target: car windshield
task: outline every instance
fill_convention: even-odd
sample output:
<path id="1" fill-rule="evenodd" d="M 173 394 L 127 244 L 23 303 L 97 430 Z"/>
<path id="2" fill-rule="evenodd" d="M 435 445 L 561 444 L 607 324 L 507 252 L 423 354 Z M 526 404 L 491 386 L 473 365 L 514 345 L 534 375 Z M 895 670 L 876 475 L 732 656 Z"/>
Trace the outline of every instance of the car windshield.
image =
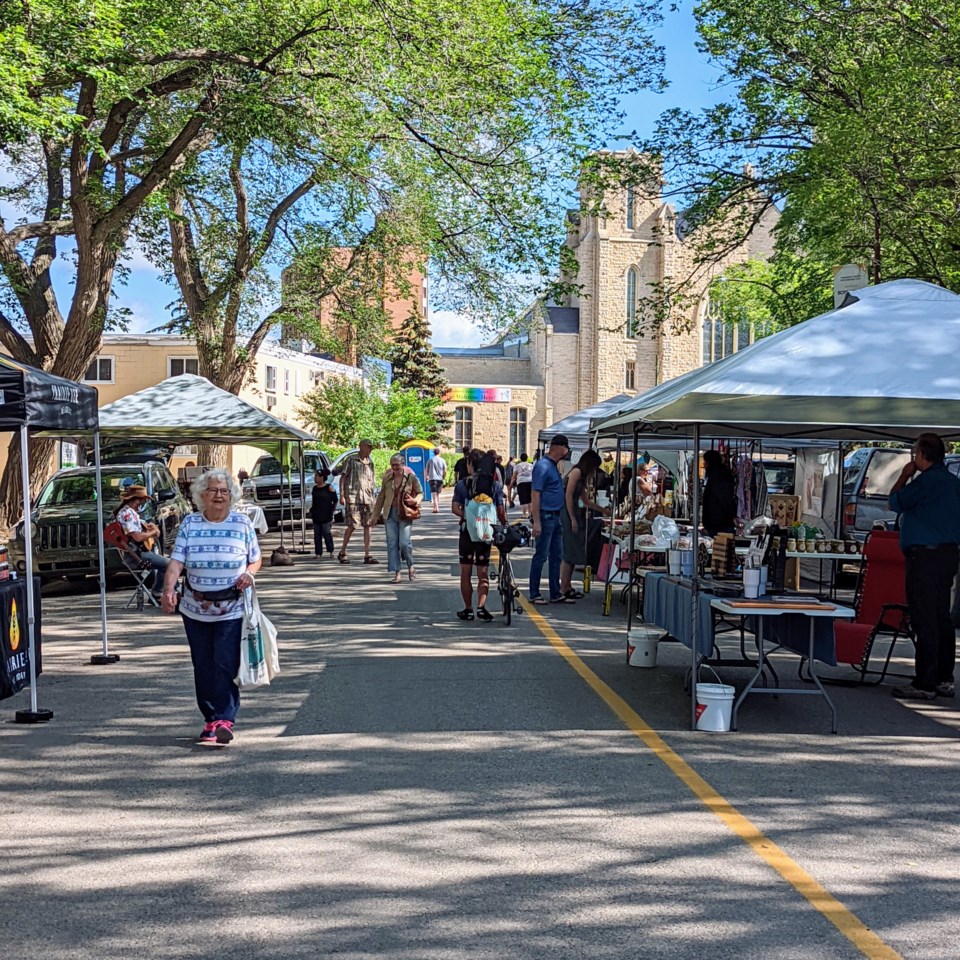
<path id="1" fill-rule="evenodd" d="M 38 501 L 39 506 L 91 503 L 95 502 L 95 475 L 87 474 L 54 477 L 44 488 Z M 121 473 L 109 474 L 105 472 L 102 476 L 102 499 L 106 503 L 113 501 L 119 502 L 120 489 L 132 485 L 144 485 L 145 481 L 142 472 L 131 471 Z"/>
<path id="2" fill-rule="evenodd" d="M 765 465 L 764 470 L 765 479 L 768 487 L 774 487 L 780 489 L 787 487 L 792 486 L 794 478 L 794 468 L 792 464 L 776 465 L 777 466 Z"/>
<path id="3" fill-rule="evenodd" d="M 263 458 L 256 463 L 250 476 L 255 477 L 276 476 L 282 473 L 280 461 L 276 458 L 267 456 Z M 323 465 L 321 455 L 308 453 L 303 456 L 308 474 L 312 474 Z"/>

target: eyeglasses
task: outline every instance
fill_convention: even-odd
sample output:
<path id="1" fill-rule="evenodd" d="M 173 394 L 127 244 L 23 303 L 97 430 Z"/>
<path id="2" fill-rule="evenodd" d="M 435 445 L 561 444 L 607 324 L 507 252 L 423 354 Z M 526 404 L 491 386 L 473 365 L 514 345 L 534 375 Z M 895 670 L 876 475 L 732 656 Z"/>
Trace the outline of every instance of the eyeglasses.
<path id="1" fill-rule="evenodd" d="M 204 492 L 216 496 L 230 496 L 230 490 L 226 488 L 206 488 L 208 489 Z"/>

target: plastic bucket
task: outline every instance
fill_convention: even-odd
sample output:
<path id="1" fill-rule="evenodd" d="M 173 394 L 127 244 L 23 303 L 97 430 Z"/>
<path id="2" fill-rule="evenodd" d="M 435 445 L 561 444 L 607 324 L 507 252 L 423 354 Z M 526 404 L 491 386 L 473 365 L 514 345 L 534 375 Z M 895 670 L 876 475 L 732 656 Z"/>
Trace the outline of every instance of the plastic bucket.
<path id="1" fill-rule="evenodd" d="M 735 690 L 733 686 L 720 683 L 705 683 L 697 682 L 696 687 L 696 729 L 713 732 L 728 732 L 730 728 L 733 702 Z"/>
<path id="2" fill-rule="evenodd" d="M 655 625 L 640 625 L 629 630 L 627 648 L 627 662 L 629 666 L 643 668 L 651 668 L 656 666 L 657 654 L 657 648 L 659 641 L 664 635 L 663 629 Z"/>
<path id="3" fill-rule="evenodd" d="M 745 568 L 743 572 L 744 596 L 747 598 L 758 598 L 760 591 L 761 570 L 758 568 Z"/>

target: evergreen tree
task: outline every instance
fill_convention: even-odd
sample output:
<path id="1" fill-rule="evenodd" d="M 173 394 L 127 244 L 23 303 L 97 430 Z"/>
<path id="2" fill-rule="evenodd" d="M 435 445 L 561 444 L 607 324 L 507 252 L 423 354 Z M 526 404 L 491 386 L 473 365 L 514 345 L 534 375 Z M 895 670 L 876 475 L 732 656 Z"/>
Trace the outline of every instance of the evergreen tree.
<path id="1" fill-rule="evenodd" d="M 430 345 L 430 330 L 425 318 L 416 304 L 400 327 L 389 353 L 389 359 L 393 366 L 394 381 L 405 389 L 415 390 L 421 399 L 430 398 L 442 400 L 448 386 L 438 357 Z"/>

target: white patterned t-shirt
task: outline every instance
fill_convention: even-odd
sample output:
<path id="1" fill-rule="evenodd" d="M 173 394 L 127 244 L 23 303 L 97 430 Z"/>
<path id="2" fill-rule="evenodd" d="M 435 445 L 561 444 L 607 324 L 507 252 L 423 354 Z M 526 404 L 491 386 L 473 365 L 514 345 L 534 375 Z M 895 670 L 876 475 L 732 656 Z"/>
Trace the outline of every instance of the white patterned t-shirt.
<path id="1" fill-rule="evenodd" d="M 224 521 L 218 523 L 206 520 L 201 512 L 191 513 L 182 521 L 171 558 L 183 564 L 189 585 L 185 590 L 180 603 L 180 612 L 196 620 L 207 621 L 243 618 L 243 598 L 230 601 L 211 602 L 195 600 L 191 589 L 204 593 L 221 591 L 232 587 L 249 566 L 261 557 L 261 553 L 254 528 L 245 514 L 232 510 Z"/>

